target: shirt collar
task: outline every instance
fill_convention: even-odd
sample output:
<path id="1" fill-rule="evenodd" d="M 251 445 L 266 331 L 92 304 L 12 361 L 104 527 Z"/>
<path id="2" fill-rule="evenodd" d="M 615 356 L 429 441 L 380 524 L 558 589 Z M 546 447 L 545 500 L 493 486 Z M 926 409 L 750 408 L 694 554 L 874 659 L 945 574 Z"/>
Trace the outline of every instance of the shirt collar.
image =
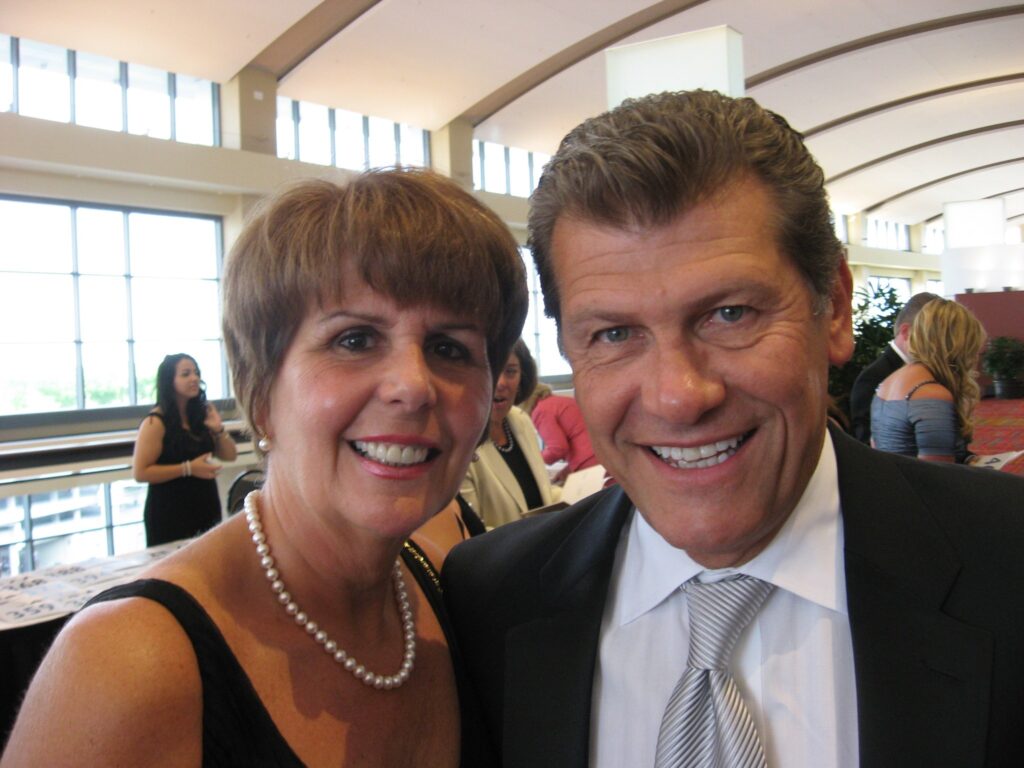
<path id="1" fill-rule="evenodd" d="M 889 345 L 896 353 L 900 357 L 904 364 L 909 364 L 911 361 L 910 357 L 905 353 L 896 345 L 894 340 L 889 341 Z"/>
<path id="2" fill-rule="evenodd" d="M 684 583 L 699 575 L 701 580 L 714 581 L 740 572 L 771 583 L 802 598 L 845 615 L 847 611 L 842 552 L 843 545 L 836 459 L 830 435 L 826 434 L 824 445 L 814 472 L 793 512 L 767 547 L 752 560 L 738 567 L 710 571 L 694 561 L 682 550 L 674 548 L 655 531 L 641 514 L 633 514 L 626 533 L 618 577 L 619 589 L 613 618 L 614 624 L 626 624 L 655 608 Z"/>

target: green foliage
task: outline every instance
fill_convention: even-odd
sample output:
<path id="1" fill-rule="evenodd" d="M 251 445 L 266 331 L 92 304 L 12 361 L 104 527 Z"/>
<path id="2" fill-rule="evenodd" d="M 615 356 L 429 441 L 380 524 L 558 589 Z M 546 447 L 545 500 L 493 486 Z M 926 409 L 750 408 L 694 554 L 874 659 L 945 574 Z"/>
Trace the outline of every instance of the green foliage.
<path id="1" fill-rule="evenodd" d="M 1017 379 L 1024 371 L 1024 341 L 1008 336 L 999 336 L 991 339 L 982 355 L 982 369 L 995 380 L 1007 381 Z"/>
<path id="2" fill-rule="evenodd" d="M 128 390 L 126 386 L 118 386 L 108 383 L 105 384 L 95 384 L 87 388 L 86 393 L 86 407 L 97 407 L 129 404 Z"/>
<path id="3" fill-rule="evenodd" d="M 877 358 L 893 338 L 895 318 L 902 306 L 893 287 L 874 288 L 869 286 L 855 292 L 853 310 L 853 329 L 855 344 L 853 355 L 844 366 L 831 368 L 829 374 L 829 392 L 836 407 L 849 418 L 849 397 L 853 384 L 860 372 Z"/>

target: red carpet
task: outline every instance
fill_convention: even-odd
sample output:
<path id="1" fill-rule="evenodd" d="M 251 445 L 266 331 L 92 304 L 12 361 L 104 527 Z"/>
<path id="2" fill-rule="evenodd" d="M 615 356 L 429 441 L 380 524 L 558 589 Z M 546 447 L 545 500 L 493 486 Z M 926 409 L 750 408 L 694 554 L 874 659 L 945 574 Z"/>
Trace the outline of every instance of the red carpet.
<path id="1" fill-rule="evenodd" d="M 970 446 L 972 452 L 983 455 L 997 454 L 1017 450 L 1024 450 L 1024 399 L 998 399 L 988 398 L 980 401 L 975 411 L 975 426 L 974 439 Z M 1024 456 L 1020 456 L 1002 470 L 1024 475 Z"/>

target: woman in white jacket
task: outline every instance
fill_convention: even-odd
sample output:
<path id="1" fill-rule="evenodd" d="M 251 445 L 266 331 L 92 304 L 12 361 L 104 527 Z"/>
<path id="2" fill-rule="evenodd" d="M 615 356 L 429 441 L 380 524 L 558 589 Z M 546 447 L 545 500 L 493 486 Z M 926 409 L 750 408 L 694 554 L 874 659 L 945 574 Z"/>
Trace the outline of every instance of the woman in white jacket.
<path id="1" fill-rule="evenodd" d="M 499 377 L 495 390 L 490 417 L 489 438 L 477 450 L 477 456 L 471 464 L 460 490 L 462 496 L 483 520 L 487 528 L 493 528 L 521 518 L 528 510 L 548 505 L 558 500 L 558 489 L 551 485 L 541 453 L 538 435 L 529 415 L 514 405 L 525 399 L 535 388 L 537 381 L 536 365 L 526 344 L 520 339 L 515 345 Z"/>

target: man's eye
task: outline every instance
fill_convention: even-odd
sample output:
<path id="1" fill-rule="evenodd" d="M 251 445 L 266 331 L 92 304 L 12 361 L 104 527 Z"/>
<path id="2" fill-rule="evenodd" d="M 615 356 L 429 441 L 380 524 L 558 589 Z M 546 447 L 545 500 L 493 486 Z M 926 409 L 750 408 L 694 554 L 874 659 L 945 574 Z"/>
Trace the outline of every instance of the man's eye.
<path id="1" fill-rule="evenodd" d="M 716 309 L 715 313 L 724 323 L 736 323 L 745 315 L 747 308 L 742 306 L 727 306 Z"/>
<path id="2" fill-rule="evenodd" d="M 603 330 L 596 334 L 596 338 L 600 341 L 615 343 L 622 343 L 630 338 L 630 332 L 628 328 L 622 327 L 616 327 Z"/>

